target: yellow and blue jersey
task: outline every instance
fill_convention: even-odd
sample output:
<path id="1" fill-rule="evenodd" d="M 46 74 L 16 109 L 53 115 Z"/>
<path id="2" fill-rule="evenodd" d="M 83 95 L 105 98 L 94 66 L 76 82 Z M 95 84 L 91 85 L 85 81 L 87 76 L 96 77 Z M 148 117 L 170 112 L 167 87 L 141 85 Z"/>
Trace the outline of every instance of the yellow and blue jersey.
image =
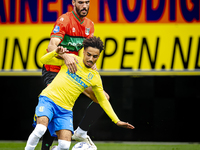
<path id="1" fill-rule="evenodd" d="M 79 63 L 77 63 L 77 71 L 76 73 L 72 73 L 70 72 L 62 59 L 58 59 L 54 56 L 58 54 L 54 51 L 53 51 L 49 53 L 48 53 L 41 58 L 41 62 L 44 64 L 55 65 L 61 66 L 61 69 L 58 74 L 51 83 L 51 84 L 44 89 L 41 93 L 41 95 L 46 96 L 51 99 L 52 99 L 54 103 L 65 109 L 69 110 L 73 110 L 72 109 L 76 100 L 83 91 L 87 88 L 91 86 L 94 93 L 99 103 L 104 110 L 114 123 L 117 123 L 119 120 L 115 113 L 114 112 L 108 100 L 107 100 L 103 90 L 102 81 L 100 76 L 98 72 L 90 68 L 88 68 L 84 65 L 83 60 L 81 57 L 71 54 L 72 55 L 77 58 Z"/>

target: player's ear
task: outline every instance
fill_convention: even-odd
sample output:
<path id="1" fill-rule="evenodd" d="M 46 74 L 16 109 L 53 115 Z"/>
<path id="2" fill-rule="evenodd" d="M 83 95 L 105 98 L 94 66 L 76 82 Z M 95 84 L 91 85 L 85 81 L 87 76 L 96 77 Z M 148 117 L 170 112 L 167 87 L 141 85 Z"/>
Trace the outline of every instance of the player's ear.
<path id="1" fill-rule="evenodd" d="M 72 0 L 72 5 L 75 6 L 75 0 Z"/>
<path id="2" fill-rule="evenodd" d="M 85 49 L 83 49 L 83 53 L 85 56 L 86 51 L 85 53 Z"/>

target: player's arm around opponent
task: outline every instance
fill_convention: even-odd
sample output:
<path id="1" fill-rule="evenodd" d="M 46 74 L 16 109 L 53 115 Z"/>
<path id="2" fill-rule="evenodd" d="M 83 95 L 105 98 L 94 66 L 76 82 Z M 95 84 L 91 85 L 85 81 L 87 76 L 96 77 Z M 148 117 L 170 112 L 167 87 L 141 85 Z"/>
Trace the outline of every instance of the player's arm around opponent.
<path id="1" fill-rule="evenodd" d="M 76 61 L 78 64 L 78 60 L 76 59 L 77 58 L 69 55 L 68 56 L 65 52 L 65 54 L 59 55 L 63 58 L 66 65 L 71 73 L 75 73 L 77 70 Z M 61 39 L 57 38 L 51 38 L 48 46 L 48 52 L 50 52 L 56 49 L 57 47 L 61 41 Z M 94 92 L 93 92 L 91 87 L 89 87 L 82 93 L 84 94 L 88 97 L 93 101 L 96 103 L 98 103 L 98 101 L 96 97 L 95 96 Z M 109 95 L 104 91 L 104 93 L 108 101 L 110 99 Z M 95 63 L 92 68 L 92 69 L 97 70 L 96 65 Z"/>
<path id="2" fill-rule="evenodd" d="M 78 63 L 78 59 L 77 61 L 76 57 L 70 56 L 71 55 L 61 54 L 63 55 L 59 55 L 64 59 L 66 65 L 68 68 L 70 72 L 75 73 L 77 71 L 76 62 Z M 51 38 L 48 46 L 48 52 L 50 52 L 56 49 L 59 44 L 61 41 L 61 39 L 57 38 Z"/>

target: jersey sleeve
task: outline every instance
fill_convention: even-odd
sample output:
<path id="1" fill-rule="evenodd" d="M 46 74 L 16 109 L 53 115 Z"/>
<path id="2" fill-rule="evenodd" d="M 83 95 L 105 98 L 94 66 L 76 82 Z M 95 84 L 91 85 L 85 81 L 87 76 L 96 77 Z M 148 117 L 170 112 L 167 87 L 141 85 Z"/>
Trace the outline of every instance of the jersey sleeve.
<path id="1" fill-rule="evenodd" d="M 55 23 L 54 26 L 53 31 L 52 29 L 51 36 L 49 37 L 53 38 L 55 37 L 61 39 L 61 41 L 63 40 L 65 35 L 67 24 L 68 19 L 67 18 L 65 14 L 64 14 L 60 16 Z"/>
<path id="2" fill-rule="evenodd" d="M 102 83 L 100 76 L 99 77 L 96 81 L 97 81 L 96 85 L 93 86 L 92 89 L 93 90 L 96 97 L 100 105 L 106 113 L 115 124 L 119 121 L 120 121 L 116 114 L 115 113 L 110 103 L 107 99 L 104 93 Z"/>
<path id="3" fill-rule="evenodd" d="M 40 60 L 42 64 L 53 65 L 60 66 L 64 64 L 64 60 L 63 59 L 59 59 L 55 57 L 58 55 L 55 50 L 53 51 L 48 53 L 43 56 L 42 56 Z"/>

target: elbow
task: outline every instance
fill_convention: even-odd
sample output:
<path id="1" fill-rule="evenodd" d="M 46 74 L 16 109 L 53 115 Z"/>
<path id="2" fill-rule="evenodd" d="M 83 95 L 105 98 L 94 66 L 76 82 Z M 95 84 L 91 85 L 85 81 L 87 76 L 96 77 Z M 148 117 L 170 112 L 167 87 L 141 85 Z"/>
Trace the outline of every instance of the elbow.
<path id="1" fill-rule="evenodd" d="M 45 64 L 44 60 L 41 58 L 40 61 L 42 64 Z"/>
<path id="2" fill-rule="evenodd" d="M 48 50 L 47 48 L 48 52 L 50 52 L 56 49 L 59 44 L 61 41 L 61 39 L 57 38 L 51 38 L 49 43 L 48 46 Z"/>
<path id="3" fill-rule="evenodd" d="M 46 64 L 47 62 L 45 58 L 45 55 L 40 58 L 40 62 L 43 64 Z"/>
<path id="4" fill-rule="evenodd" d="M 47 52 L 51 52 L 53 48 L 51 48 L 55 46 L 53 46 L 49 43 L 49 44 L 47 48 Z"/>
<path id="5" fill-rule="evenodd" d="M 108 101 L 110 100 L 110 96 L 104 91 L 104 93 Z"/>
<path id="6" fill-rule="evenodd" d="M 106 96 L 108 101 L 110 100 L 110 96 L 108 95 Z"/>
<path id="7" fill-rule="evenodd" d="M 56 48 L 57 48 L 57 45 L 54 43 L 50 42 L 48 45 L 47 50 L 47 52 L 51 52 L 52 51 Z"/>

